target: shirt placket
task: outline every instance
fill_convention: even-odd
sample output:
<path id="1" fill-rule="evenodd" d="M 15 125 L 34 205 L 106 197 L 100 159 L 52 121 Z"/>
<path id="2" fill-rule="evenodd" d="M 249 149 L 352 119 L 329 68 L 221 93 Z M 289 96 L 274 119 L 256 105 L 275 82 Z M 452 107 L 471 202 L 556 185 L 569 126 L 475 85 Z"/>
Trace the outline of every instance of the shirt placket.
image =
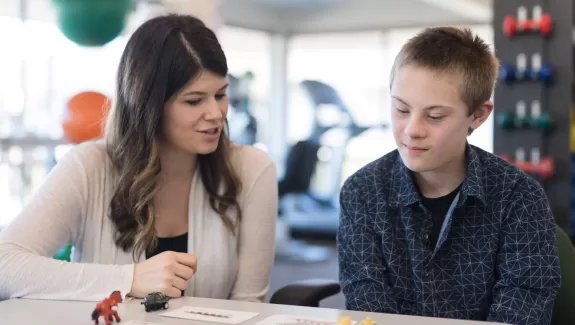
<path id="1" fill-rule="evenodd" d="M 421 288 L 422 292 L 421 297 L 422 299 L 421 304 L 423 315 L 435 315 L 435 304 L 433 274 L 433 269 L 432 256 L 434 247 L 431 246 L 430 235 L 433 226 L 431 221 L 432 219 L 432 214 L 423 207 L 420 207 L 423 212 L 424 217 L 421 226 L 418 239 L 422 256 L 422 260 L 421 267 L 419 271 L 422 282 Z"/>

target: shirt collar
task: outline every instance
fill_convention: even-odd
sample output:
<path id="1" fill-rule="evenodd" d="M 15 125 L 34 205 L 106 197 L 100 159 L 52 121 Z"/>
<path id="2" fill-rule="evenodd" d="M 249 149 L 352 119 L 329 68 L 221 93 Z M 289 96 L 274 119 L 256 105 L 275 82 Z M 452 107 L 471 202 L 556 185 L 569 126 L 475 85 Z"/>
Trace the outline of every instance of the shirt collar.
<path id="1" fill-rule="evenodd" d="M 400 154 L 393 166 L 392 175 L 392 184 L 388 202 L 392 206 L 407 206 L 420 201 L 420 196 L 413 180 L 412 173 L 405 165 L 402 160 Z M 486 201 L 484 192 L 483 171 L 483 167 L 479 156 L 475 148 L 467 143 L 466 146 L 466 155 L 467 167 L 464 179 L 461 188 L 461 195 L 458 206 L 460 206 L 470 197 L 478 198 L 484 205 Z"/>

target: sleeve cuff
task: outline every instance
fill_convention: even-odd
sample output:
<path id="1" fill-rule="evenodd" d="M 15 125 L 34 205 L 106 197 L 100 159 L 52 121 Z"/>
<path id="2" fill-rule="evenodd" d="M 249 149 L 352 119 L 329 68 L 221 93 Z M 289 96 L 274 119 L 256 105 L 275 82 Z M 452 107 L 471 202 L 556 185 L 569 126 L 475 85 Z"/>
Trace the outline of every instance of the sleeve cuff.
<path id="1" fill-rule="evenodd" d="M 135 264 L 128 264 L 130 265 L 125 265 L 121 266 L 123 270 L 122 275 L 123 279 L 121 288 L 116 289 L 121 291 L 123 302 L 129 301 L 127 300 L 132 298 L 128 296 L 128 295 L 131 290 L 134 278 L 134 274 Z"/>

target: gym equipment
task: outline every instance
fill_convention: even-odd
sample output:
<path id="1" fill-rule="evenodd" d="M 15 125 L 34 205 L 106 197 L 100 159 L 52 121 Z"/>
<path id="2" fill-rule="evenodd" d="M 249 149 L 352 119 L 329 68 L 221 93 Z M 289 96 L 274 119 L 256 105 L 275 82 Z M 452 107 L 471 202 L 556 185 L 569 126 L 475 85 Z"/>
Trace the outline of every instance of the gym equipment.
<path id="1" fill-rule="evenodd" d="M 537 128 L 541 129 L 545 129 L 547 130 L 552 128 L 553 126 L 553 121 L 551 116 L 549 112 L 543 112 L 534 122 Z"/>
<path id="2" fill-rule="evenodd" d="M 503 111 L 498 113 L 496 117 L 496 123 L 500 128 L 505 129 L 511 129 L 515 128 L 516 124 L 515 117 L 514 113 L 510 111 Z"/>
<path id="3" fill-rule="evenodd" d="M 517 101 L 515 112 L 509 111 L 503 111 L 498 113 L 496 117 L 496 122 L 499 127 L 503 129 L 509 130 L 523 128 L 535 128 L 544 131 L 550 131 L 553 127 L 553 120 L 550 113 L 546 111 L 542 113 L 539 101 L 537 100 L 532 101 L 531 106 L 531 115 L 527 114 L 526 109 L 526 104 L 523 100 Z"/>
<path id="4" fill-rule="evenodd" d="M 527 67 L 527 59 L 525 53 L 521 53 L 517 55 L 515 66 L 507 63 L 503 63 L 500 68 L 499 78 L 507 83 L 530 80 L 543 82 L 545 84 L 550 84 L 552 81 L 554 72 L 552 66 L 549 64 L 541 64 L 541 57 L 540 53 L 535 53 L 532 55 L 531 66 Z"/>
<path id="5" fill-rule="evenodd" d="M 544 181 L 550 180 L 554 176 L 555 172 L 554 161 L 552 157 L 545 157 L 541 158 L 539 148 L 531 148 L 531 160 L 529 161 L 525 160 L 523 148 L 518 148 L 516 151 L 515 159 L 513 159 L 508 155 L 504 154 L 500 155 L 500 157 L 510 163 L 515 165 L 520 169 L 528 174 L 536 176 Z"/>
<path id="6" fill-rule="evenodd" d="M 551 115 L 549 111 L 541 112 L 540 102 L 537 100 L 533 100 L 531 107 L 531 125 L 536 128 L 545 131 L 549 131 L 554 128 L 554 123 Z"/>
<path id="7" fill-rule="evenodd" d="M 519 100 L 524 100 L 531 109 L 530 114 L 534 128 L 527 128 L 520 130 L 508 130 L 498 127 L 493 128 L 493 153 L 499 155 L 506 153 L 512 154 L 519 148 L 538 148 L 545 157 L 550 159 L 542 160 L 537 169 L 527 165 L 528 170 L 539 172 L 546 178 L 553 168 L 556 176 L 541 182 L 546 194 L 557 225 L 565 230 L 569 229 L 570 223 L 574 225 L 571 235 L 575 237 L 575 211 L 566 202 L 575 196 L 571 182 L 567 181 L 573 174 L 569 149 L 571 112 L 575 98 L 573 83 L 573 76 L 575 72 L 575 48 L 565 44 L 573 44 L 573 34 L 569 31 L 575 24 L 575 1 L 552 1 L 546 0 L 512 1 L 492 1 L 492 13 L 493 47 L 500 62 L 511 64 L 523 53 L 525 68 L 534 71 L 529 79 L 536 78 L 541 84 L 530 82 L 515 82 L 511 76 L 512 88 L 507 82 L 500 82 L 496 85 L 493 100 L 499 108 L 513 109 Z M 506 15 L 517 12 L 517 23 L 514 28 L 512 20 L 507 19 L 508 33 L 504 29 Z M 541 109 L 539 116 L 533 113 L 533 104 L 535 100 L 539 101 Z M 532 23 L 521 23 L 531 17 Z M 518 10 L 518 4 L 524 4 L 524 8 Z M 553 37 L 541 37 L 542 34 Z M 556 48 L 563 48 L 559 53 Z M 567 31 L 559 33 L 560 29 Z"/>
<path id="8" fill-rule="evenodd" d="M 133 4 L 131 0 L 52 0 L 56 9 L 57 21 L 57 25 L 64 36 L 73 42 L 81 46 L 96 47 L 102 46 L 113 40 L 122 32 L 126 25 L 129 12 L 133 9 Z"/>
<path id="9" fill-rule="evenodd" d="M 310 98 L 314 106 L 314 119 L 312 132 L 310 137 L 295 144 L 288 153 L 285 175 L 279 185 L 280 199 L 289 194 L 298 194 L 303 195 L 319 205 L 318 208 L 334 209 L 333 197 L 336 197 L 339 190 L 339 184 L 334 188 L 330 197 L 325 199 L 319 198 L 310 193 L 310 184 L 318 159 L 318 154 L 322 147 L 322 137 L 328 132 L 338 129 L 346 132 L 343 142 L 338 147 L 339 158 L 343 159 L 343 154 L 348 141 L 373 127 L 365 127 L 357 125 L 348 108 L 343 102 L 336 90 L 332 87 L 319 81 L 305 80 L 300 83 L 300 87 L 305 91 Z M 340 118 L 336 122 L 328 123 L 324 122 L 321 117 L 321 110 L 325 108 L 336 108 Z M 342 162 L 335 160 L 332 171 L 333 179 L 340 179 Z M 337 159 L 332 155 L 332 159 Z"/>
<path id="10" fill-rule="evenodd" d="M 103 133 L 103 123 L 111 107 L 111 101 L 104 95 L 98 92 L 92 91 L 87 91 L 74 95 L 68 102 L 65 117 L 62 122 L 62 126 L 65 138 L 72 143 L 76 144 L 101 137 Z"/>
<path id="11" fill-rule="evenodd" d="M 328 259 L 330 255 L 329 248 L 319 246 L 309 245 L 291 238 L 297 238 L 334 241 L 339 223 L 339 212 L 336 201 L 340 190 L 341 167 L 348 141 L 374 126 L 365 127 L 357 125 L 350 112 L 334 88 L 322 82 L 311 80 L 301 81 L 300 86 L 312 101 L 314 108 L 314 119 L 312 133 L 307 139 L 297 142 L 288 152 L 284 175 L 279 184 L 280 207 L 288 205 L 290 198 L 295 209 L 288 211 L 281 207 L 279 212 L 278 231 L 276 246 L 276 259 L 307 263 L 320 261 Z M 310 192 L 311 182 L 323 150 L 330 152 L 330 157 L 328 161 L 330 178 L 337 181 L 327 198 L 320 198 Z M 341 132 L 342 141 L 335 146 L 326 145 L 322 140 L 330 132 Z M 323 108 L 336 110 L 339 118 L 329 122 L 322 119 Z"/>
<path id="12" fill-rule="evenodd" d="M 531 66 L 531 80 L 537 80 L 541 81 L 546 84 L 550 84 L 552 80 L 553 74 L 553 69 L 551 65 L 547 64 L 542 64 L 541 54 L 537 52 L 532 55 Z"/>
<path id="13" fill-rule="evenodd" d="M 228 96 L 230 108 L 230 116 L 228 119 L 231 140 L 236 143 L 246 145 L 254 145 L 257 141 L 258 125 L 257 121 L 252 112 L 252 100 L 250 90 L 254 77 L 253 73 L 247 71 L 242 77 L 238 77 L 228 74 Z"/>
<path id="14" fill-rule="evenodd" d="M 300 83 L 301 87 L 311 100 L 314 107 L 314 115 L 313 128 L 311 134 L 307 139 L 300 141 L 293 146 L 288 153 L 285 174 L 279 185 L 280 202 L 285 203 L 284 198 L 290 194 L 297 197 L 294 201 L 295 208 L 306 215 L 315 215 L 311 218 L 303 218 L 297 221 L 289 221 L 293 233 L 303 236 L 334 238 L 339 219 L 338 214 L 337 201 L 340 187 L 341 169 L 347 145 L 350 139 L 358 136 L 367 130 L 383 126 L 379 125 L 367 126 L 359 126 L 336 90 L 331 86 L 322 82 L 313 80 L 305 80 Z M 336 180 L 326 197 L 320 198 L 311 193 L 310 187 L 311 181 L 319 161 L 318 155 L 321 155 L 323 151 L 329 152 L 328 164 L 330 179 Z M 342 141 L 335 146 L 327 146 L 322 140 L 329 132 L 341 134 Z M 338 118 L 328 122 L 321 118 L 324 109 L 337 111 Z"/>
<path id="15" fill-rule="evenodd" d="M 548 13 L 543 13 L 541 6 L 534 6 L 533 11 L 533 19 L 527 19 L 527 10 L 524 6 L 520 6 L 517 13 L 517 17 L 510 15 L 506 15 L 503 22 L 503 28 L 504 34 L 508 37 L 513 37 L 519 34 L 524 33 L 524 34 L 538 32 L 543 36 L 547 36 L 551 34 L 553 26 L 551 15 Z"/>

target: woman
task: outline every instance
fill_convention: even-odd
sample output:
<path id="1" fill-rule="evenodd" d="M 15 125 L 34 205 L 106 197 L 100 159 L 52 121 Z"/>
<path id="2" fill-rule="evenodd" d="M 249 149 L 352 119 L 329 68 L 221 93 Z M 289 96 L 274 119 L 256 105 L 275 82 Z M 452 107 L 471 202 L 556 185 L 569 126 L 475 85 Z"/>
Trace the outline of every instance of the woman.
<path id="1" fill-rule="evenodd" d="M 149 20 L 136 31 L 126 45 L 118 70 L 116 102 L 108 118 L 105 139 L 78 145 L 60 161 L 22 212 L 0 235 L 0 299 L 19 297 L 66 300 L 99 300 L 118 289 L 124 295 L 140 298 L 152 292 L 161 292 L 171 297 L 182 295 L 261 302 L 267 293 L 274 252 L 274 239 L 277 210 L 277 182 L 275 166 L 266 154 L 254 148 L 231 144 L 224 128 L 228 106 L 226 95 L 226 58 L 214 33 L 194 17 L 170 15 Z M 57 261 L 49 257 L 67 243 L 74 244 L 73 263 Z"/>

